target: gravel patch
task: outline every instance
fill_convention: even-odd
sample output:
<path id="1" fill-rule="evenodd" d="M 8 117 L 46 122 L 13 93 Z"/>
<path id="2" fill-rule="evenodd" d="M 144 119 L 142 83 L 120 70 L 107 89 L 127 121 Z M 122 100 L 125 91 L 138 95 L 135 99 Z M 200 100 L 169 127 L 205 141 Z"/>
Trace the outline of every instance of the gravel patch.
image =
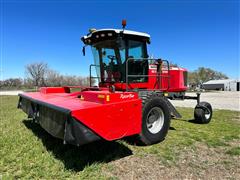
<path id="1" fill-rule="evenodd" d="M 23 93 L 23 91 L 15 90 L 11 91 L 0 91 L 0 96 L 3 95 L 18 95 L 19 93 Z"/>
<path id="2" fill-rule="evenodd" d="M 222 109 L 231 110 L 240 111 L 240 92 L 234 92 L 220 91 L 218 92 L 205 92 L 201 93 L 201 97 L 200 100 L 202 101 L 206 101 L 210 103 L 212 105 L 213 109 Z M 196 100 L 183 100 L 185 101 L 179 100 L 171 100 L 172 104 L 177 107 L 190 107 L 194 108 L 196 105 Z M 192 96 L 196 96 L 196 93 L 187 93 L 186 95 Z"/>

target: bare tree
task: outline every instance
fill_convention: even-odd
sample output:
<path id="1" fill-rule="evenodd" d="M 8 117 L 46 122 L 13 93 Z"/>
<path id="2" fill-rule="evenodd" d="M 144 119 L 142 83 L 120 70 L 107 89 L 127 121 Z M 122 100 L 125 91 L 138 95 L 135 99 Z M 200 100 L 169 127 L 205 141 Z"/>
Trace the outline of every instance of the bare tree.
<path id="1" fill-rule="evenodd" d="M 40 62 L 29 64 L 26 66 L 26 70 L 27 76 L 24 81 L 24 85 L 28 87 L 33 86 L 39 87 L 42 86 L 89 86 L 90 82 L 90 79 L 87 77 L 78 76 L 72 75 L 63 75 L 56 71 L 49 68 L 47 64 L 42 62 Z M 92 79 L 92 84 L 96 83 L 94 82 L 96 81 Z"/>
<path id="2" fill-rule="evenodd" d="M 28 76 L 27 78 L 25 78 L 23 82 L 23 86 L 26 88 L 29 88 L 30 89 L 34 87 L 34 85 L 32 79 L 31 80 Z"/>
<path id="3" fill-rule="evenodd" d="M 54 70 L 48 69 L 47 73 L 46 74 L 46 85 L 49 86 L 62 86 L 63 80 L 63 76 L 56 71 Z"/>
<path id="4" fill-rule="evenodd" d="M 35 62 L 37 63 L 28 64 L 26 67 L 26 72 L 29 77 L 34 83 L 35 86 L 37 87 L 45 85 L 45 79 L 46 73 L 48 69 L 48 65 L 46 63 L 40 62 Z"/>

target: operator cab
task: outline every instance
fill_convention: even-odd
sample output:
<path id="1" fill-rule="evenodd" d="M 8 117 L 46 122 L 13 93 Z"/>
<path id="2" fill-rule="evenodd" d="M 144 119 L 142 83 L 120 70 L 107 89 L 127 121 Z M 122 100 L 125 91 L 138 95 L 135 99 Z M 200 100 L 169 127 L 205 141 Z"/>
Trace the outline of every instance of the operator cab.
<path id="1" fill-rule="evenodd" d="M 141 83 L 148 82 L 148 61 L 144 59 L 148 59 L 147 48 L 147 43 L 150 44 L 150 35 L 144 33 L 133 31 L 128 30 L 112 29 L 102 29 L 98 30 L 94 29 L 91 29 L 89 34 L 81 39 L 85 45 L 91 45 L 92 51 L 94 57 L 94 61 L 98 78 L 99 76 L 99 86 L 100 86 L 118 83 L 126 83 L 126 66 L 128 67 L 127 70 L 129 75 L 135 75 L 134 77 L 129 77 L 128 80 L 129 83 Z M 146 77 L 136 77 L 136 75 L 142 75 L 146 75 Z"/>

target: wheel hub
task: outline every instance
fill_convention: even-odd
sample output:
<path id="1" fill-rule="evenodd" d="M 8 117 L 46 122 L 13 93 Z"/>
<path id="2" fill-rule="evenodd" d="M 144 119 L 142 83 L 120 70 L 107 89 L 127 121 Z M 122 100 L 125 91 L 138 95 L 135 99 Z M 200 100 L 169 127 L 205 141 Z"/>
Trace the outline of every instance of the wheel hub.
<path id="1" fill-rule="evenodd" d="M 164 123 L 164 115 L 163 110 L 159 107 L 153 107 L 149 112 L 147 116 L 147 127 L 149 131 L 153 134 L 159 133 L 162 128 Z"/>

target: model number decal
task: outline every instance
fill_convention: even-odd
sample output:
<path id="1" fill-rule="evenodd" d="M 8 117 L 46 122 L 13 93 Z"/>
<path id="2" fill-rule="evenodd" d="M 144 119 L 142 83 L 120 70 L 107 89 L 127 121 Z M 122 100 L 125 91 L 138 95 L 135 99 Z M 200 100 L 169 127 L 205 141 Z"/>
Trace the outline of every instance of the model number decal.
<path id="1" fill-rule="evenodd" d="M 157 66 L 155 65 L 149 65 L 149 69 L 157 69 Z"/>
<path id="2" fill-rule="evenodd" d="M 126 94 L 128 95 L 121 94 L 120 97 L 121 99 L 125 99 L 134 98 L 134 94 Z"/>

